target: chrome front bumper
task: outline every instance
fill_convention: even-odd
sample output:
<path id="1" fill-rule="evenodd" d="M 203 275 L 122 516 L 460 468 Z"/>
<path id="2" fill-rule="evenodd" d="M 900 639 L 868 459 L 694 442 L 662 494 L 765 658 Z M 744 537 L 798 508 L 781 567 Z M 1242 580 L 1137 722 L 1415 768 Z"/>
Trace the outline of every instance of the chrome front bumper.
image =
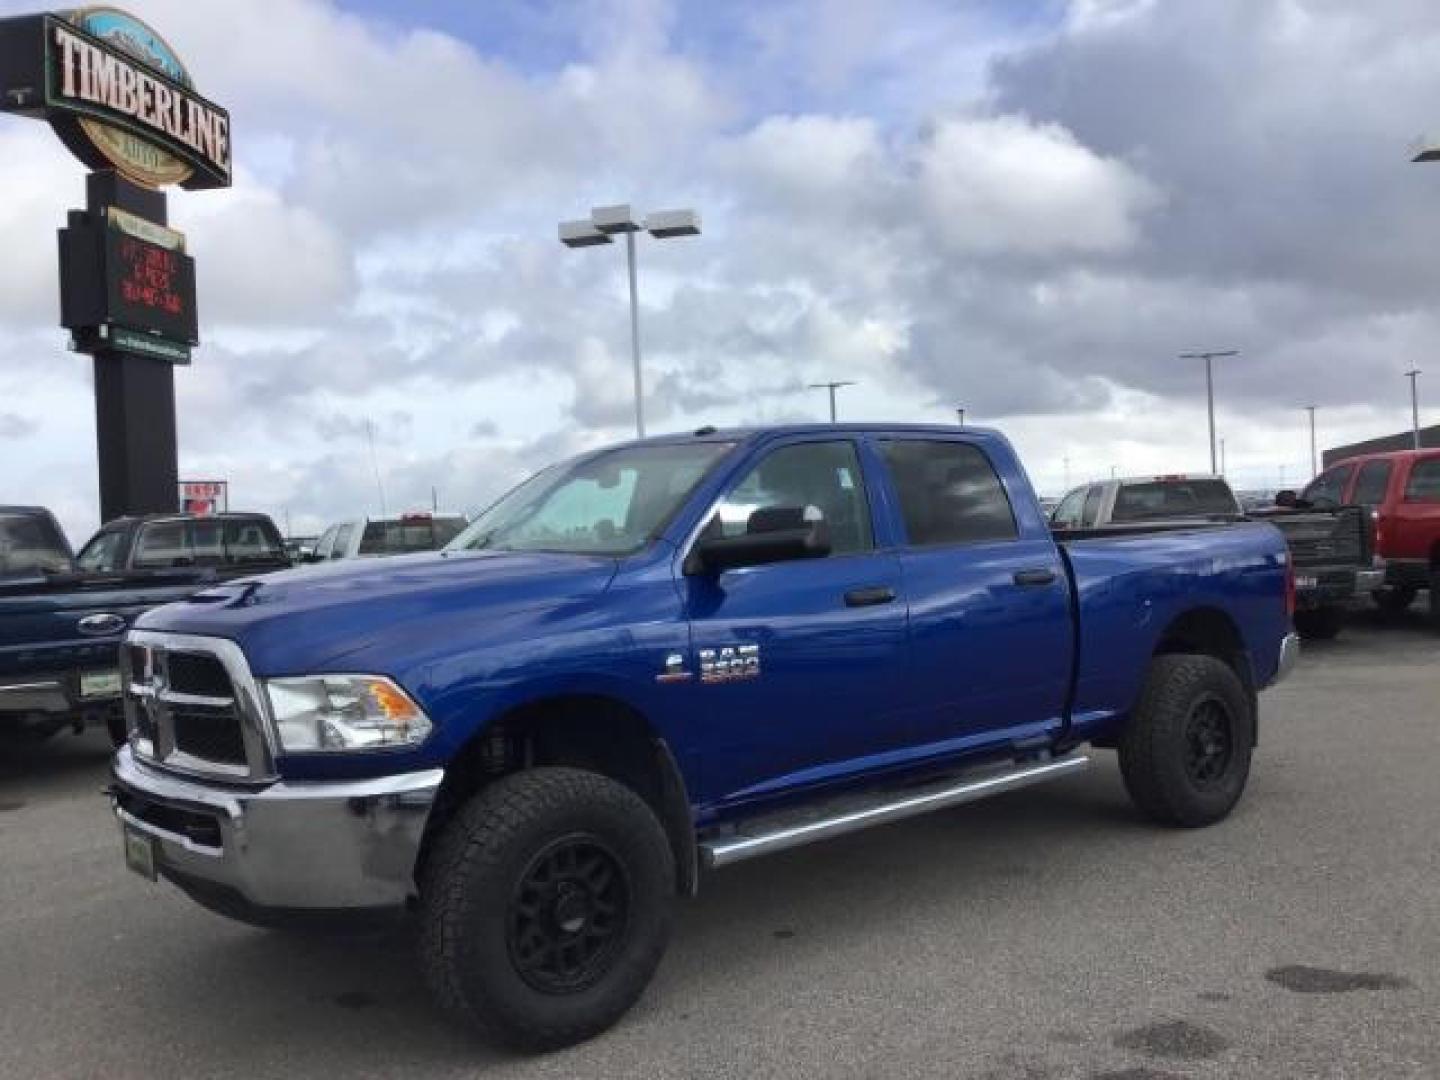
<path id="1" fill-rule="evenodd" d="M 157 872 L 209 906 L 233 908 L 240 917 L 268 912 L 372 911 L 403 906 L 416 891 L 413 873 L 429 811 L 444 774 L 440 769 L 358 781 L 274 782 L 262 787 L 209 786 L 171 775 L 138 762 L 127 745 L 119 750 L 112 762 L 111 804 L 122 832 L 150 839 Z"/>
<path id="2" fill-rule="evenodd" d="M 1289 676 L 1298 662 L 1301 646 L 1301 640 L 1299 634 L 1291 631 L 1282 640 L 1276 673 L 1270 684 L 1272 686 L 1278 684 Z"/>

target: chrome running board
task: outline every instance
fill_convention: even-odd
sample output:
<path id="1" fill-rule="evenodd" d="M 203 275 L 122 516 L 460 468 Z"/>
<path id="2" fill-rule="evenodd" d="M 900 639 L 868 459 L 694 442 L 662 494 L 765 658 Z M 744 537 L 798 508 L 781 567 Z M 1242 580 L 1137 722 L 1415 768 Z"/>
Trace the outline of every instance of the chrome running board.
<path id="1" fill-rule="evenodd" d="M 954 776 L 923 787 L 874 792 L 837 800 L 803 818 L 791 813 L 741 823 L 735 832 L 700 840 L 699 845 L 703 866 L 713 869 L 760 856 L 961 804 L 971 802 L 1076 773 L 1089 766 L 1089 757 L 1077 755 L 957 781 Z"/>

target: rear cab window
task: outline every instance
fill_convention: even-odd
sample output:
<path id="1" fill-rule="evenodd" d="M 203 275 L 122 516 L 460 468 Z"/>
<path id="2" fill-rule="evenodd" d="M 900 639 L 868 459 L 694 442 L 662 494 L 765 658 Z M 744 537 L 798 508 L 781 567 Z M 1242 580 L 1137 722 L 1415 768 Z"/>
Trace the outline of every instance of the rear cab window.
<path id="1" fill-rule="evenodd" d="M 285 561 L 279 534 L 263 519 L 196 518 L 142 523 L 137 536 L 133 566 L 145 569 L 198 565 L 211 566 L 266 561 Z"/>
<path id="2" fill-rule="evenodd" d="M 1094 485 L 1089 488 L 1084 500 L 1081 521 L 1083 527 L 1092 527 L 1098 524 L 1104 497 L 1104 488 L 1100 485 Z"/>
<path id="3" fill-rule="evenodd" d="M 1111 522 L 1133 522 L 1171 517 L 1187 517 L 1232 515 L 1239 512 L 1238 504 L 1229 486 L 1224 480 L 1212 478 L 1182 479 L 1161 479 L 1143 482 L 1124 482 L 1119 485 L 1111 515 Z"/>
<path id="4" fill-rule="evenodd" d="M 16 577 L 29 577 L 47 573 L 65 573 L 71 569 L 70 554 L 63 538 L 47 516 L 39 514 L 12 514 L 0 512 L 0 579 Z"/>
<path id="5" fill-rule="evenodd" d="M 1433 457 L 1416 461 L 1413 465 L 1405 488 L 1404 501 L 1412 503 L 1440 503 L 1440 457 Z"/>
<path id="6" fill-rule="evenodd" d="M 969 443 L 939 440 L 886 440 L 879 444 L 896 490 L 909 546 L 924 546 L 1016 540 L 1018 531 L 1013 509 L 996 472 L 983 451 Z"/>
<path id="7" fill-rule="evenodd" d="M 383 555 L 428 552 L 442 548 L 457 536 L 465 527 L 464 518 L 431 516 L 367 522 L 362 533 L 358 553 L 362 555 Z"/>

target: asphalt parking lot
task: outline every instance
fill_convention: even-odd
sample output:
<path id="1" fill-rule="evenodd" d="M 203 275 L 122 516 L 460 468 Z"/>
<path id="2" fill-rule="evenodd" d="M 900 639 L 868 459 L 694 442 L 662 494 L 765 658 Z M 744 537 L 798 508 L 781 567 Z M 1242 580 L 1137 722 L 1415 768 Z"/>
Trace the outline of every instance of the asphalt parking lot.
<path id="1" fill-rule="evenodd" d="M 439 1020 L 429 1006 L 404 936 L 316 941 L 235 926 L 126 871 L 102 796 L 107 751 L 102 737 L 62 738 L 0 759 L 0 1077 L 610 1076 L 920 1076 L 1020 1078 L 1321 1077 L 1436 1077 L 1440 1071 L 1440 638 L 1414 618 L 1393 623 L 1366 616 L 1336 643 L 1309 648 L 1294 679 L 1263 698 L 1261 744 L 1247 795 L 1228 822 L 1201 832 L 1167 832 L 1143 824 L 1129 808 L 1111 755 L 1101 752 L 1088 775 L 731 869 L 709 879 L 701 899 L 682 907 L 674 943 L 656 981 L 632 1015 L 607 1036 L 570 1051 L 530 1060 L 498 1054 Z"/>

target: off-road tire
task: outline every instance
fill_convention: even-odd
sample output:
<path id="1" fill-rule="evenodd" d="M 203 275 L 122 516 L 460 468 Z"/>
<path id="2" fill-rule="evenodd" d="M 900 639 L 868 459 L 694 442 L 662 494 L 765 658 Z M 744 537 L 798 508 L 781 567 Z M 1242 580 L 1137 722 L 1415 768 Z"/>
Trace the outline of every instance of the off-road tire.
<path id="1" fill-rule="evenodd" d="M 1331 640 L 1337 637 L 1344 625 L 1345 615 L 1343 609 L 1331 606 L 1296 611 L 1294 618 L 1294 625 L 1302 639 L 1314 641 L 1319 640 Z"/>
<path id="2" fill-rule="evenodd" d="M 471 798 L 445 826 L 422 872 L 420 944 L 422 967 L 431 991 L 446 1012 L 490 1041 L 523 1050 L 555 1049 L 583 1041 L 609 1028 L 634 1004 L 651 979 L 667 945 L 676 891 L 672 852 L 664 830 L 646 803 L 629 788 L 598 774 L 571 768 L 536 768 L 500 778 Z M 525 971 L 513 928 L 520 896 L 533 894 L 521 884 L 534 881 L 535 867 L 568 844 L 612 856 L 610 882 L 617 870 L 627 892 L 621 931 L 602 949 L 600 971 L 582 984 L 557 990 L 536 986 L 537 974 Z M 546 925 L 558 935 L 561 918 L 558 900 Z"/>
<path id="3" fill-rule="evenodd" d="M 1394 585 L 1372 591 L 1372 599 L 1379 610 L 1388 615 L 1397 616 L 1406 612 L 1412 605 L 1418 593 L 1418 589 L 1411 585 Z"/>
<path id="4" fill-rule="evenodd" d="M 1232 669 L 1219 660 L 1206 655 L 1172 654 L 1153 658 L 1136 708 L 1119 742 L 1119 760 L 1126 789 L 1135 805 L 1150 819 L 1169 826 L 1201 827 L 1225 818 L 1242 795 L 1248 776 L 1255 731 L 1255 718 L 1251 698 Z M 1196 722 L 1211 723 L 1216 708 L 1222 712 L 1228 725 L 1228 755 L 1218 775 L 1206 782 L 1198 781 L 1187 764 Z"/>

